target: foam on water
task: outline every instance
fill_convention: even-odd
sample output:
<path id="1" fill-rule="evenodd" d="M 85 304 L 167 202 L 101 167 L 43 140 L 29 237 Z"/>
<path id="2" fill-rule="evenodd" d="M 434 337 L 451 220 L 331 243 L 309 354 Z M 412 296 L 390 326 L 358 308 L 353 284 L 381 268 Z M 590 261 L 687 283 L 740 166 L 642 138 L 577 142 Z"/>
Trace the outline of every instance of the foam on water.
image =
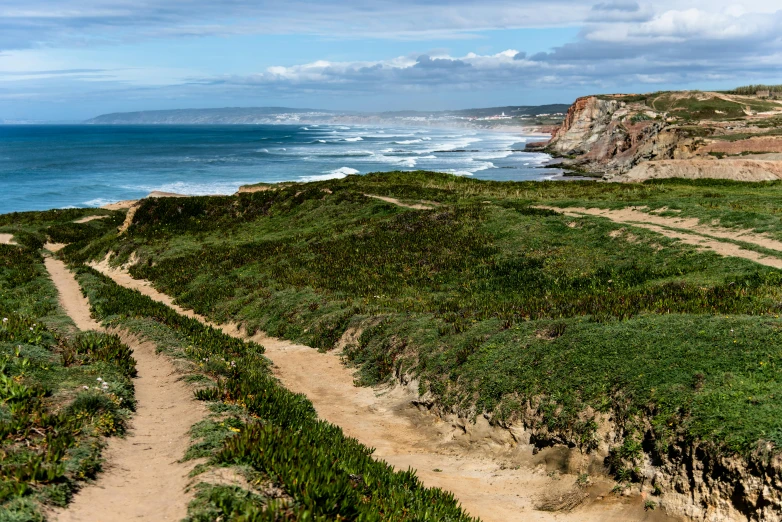
<path id="1" fill-rule="evenodd" d="M 259 182 L 306 181 L 340 178 L 352 174 L 383 171 L 424 169 L 498 180 L 536 180 L 555 175 L 556 171 L 538 169 L 550 160 L 547 154 L 518 151 L 528 137 L 505 133 L 432 128 L 388 127 L 298 124 L 294 125 L 206 126 L 0 126 L 0 182 L 5 192 L 0 201 L 0 213 L 72 206 L 100 206 L 115 201 L 141 198 L 154 191 L 193 195 L 234 193 L 240 185 Z"/>
<path id="2" fill-rule="evenodd" d="M 309 176 L 303 176 L 297 181 L 306 182 L 310 182 L 326 180 L 333 179 L 340 179 L 346 177 L 347 175 L 360 174 L 358 170 L 352 168 L 346 167 L 341 167 L 325 174 Z"/>

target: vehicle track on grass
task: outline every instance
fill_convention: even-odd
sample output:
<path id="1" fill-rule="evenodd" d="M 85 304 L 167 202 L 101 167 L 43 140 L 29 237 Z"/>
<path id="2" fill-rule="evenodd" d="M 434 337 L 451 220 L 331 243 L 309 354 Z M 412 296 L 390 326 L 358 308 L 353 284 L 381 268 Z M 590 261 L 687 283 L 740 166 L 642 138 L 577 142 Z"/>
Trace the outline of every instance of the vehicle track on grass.
<path id="1" fill-rule="evenodd" d="M 187 477 L 195 463 L 179 463 L 190 443 L 189 429 L 207 415 L 204 406 L 193 398 L 192 390 L 180 381 L 178 371 L 167 357 L 156 354 L 156 345 L 151 342 L 143 342 L 122 330 L 115 330 L 124 343 L 132 348 L 137 365 L 138 376 L 133 380 L 137 409 L 130 422 L 130 430 L 124 438 L 111 438 L 103 454 L 105 460 L 104 471 L 99 474 L 94 484 L 85 485 L 65 509 L 57 510 L 52 517 L 60 522 L 147 521 L 171 521 L 184 519 L 191 495 L 185 491 L 192 480 Z M 58 291 L 61 305 L 80 330 L 105 330 L 91 317 L 88 299 L 82 295 L 78 282 L 62 261 L 47 257 L 45 265 Z"/>
<path id="2" fill-rule="evenodd" d="M 775 252 L 782 256 L 782 242 L 766 235 L 742 229 L 733 230 L 700 224 L 699 220 L 692 218 L 676 218 L 654 215 L 632 207 L 619 210 L 612 210 L 596 208 L 570 207 L 559 207 L 539 205 L 535 208 L 551 210 L 569 217 L 602 217 L 614 222 L 634 227 L 643 228 L 697 247 L 702 250 L 711 251 L 723 256 L 744 258 L 766 266 L 782 269 L 782 257 L 775 257 L 744 248 L 735 242 L 739 242 Z"/>
<path id="3" fill-rule="evenodd" d="M 310 347 L 258 333 L 250 337 L 234 323 L 218 325 L 201 316 L 174 303 L 171 297 L 157 290 L 147 281 L 132 278 L 124 269 L 112 267 L 105 261 L 89 265 L 122 286 L 136 290 L 186 316 L 194 318 L 237 338 L 253 340 L 265 347 L 265 354 L 274 364 L 274 373 L 289 390 L 305 394 L 312 402 L 321 418 L 341 427 L 346 434 L 377 450 L 374 455 L 403 470 L 413 467 L 426 487 L 438 487 L 453 492 L 466 511 L 486 522 L 530 521 L 595 522 L 662 521 L 679 520 L 668 516 L 661 511 L 644 511 L 641 496 L 626 498 L 608 494 L 614 482 L 598 478 L 586 504 L 570 513 L 552 513 L 534 510 L 534 506 L 542 496 L 569 490 L 577 477 L 547 472 L 545 464 L 533 463 L 531 448 L 526 462 L 509 462 L 511 449 L 486 438 L 474 446 L 465 445 L 463 430 L 412 407 L 410 393 L 403 388 L 381 388 L 354 387 L 353 371 L 345 366 L 336 352 L 321 353 Z"/>

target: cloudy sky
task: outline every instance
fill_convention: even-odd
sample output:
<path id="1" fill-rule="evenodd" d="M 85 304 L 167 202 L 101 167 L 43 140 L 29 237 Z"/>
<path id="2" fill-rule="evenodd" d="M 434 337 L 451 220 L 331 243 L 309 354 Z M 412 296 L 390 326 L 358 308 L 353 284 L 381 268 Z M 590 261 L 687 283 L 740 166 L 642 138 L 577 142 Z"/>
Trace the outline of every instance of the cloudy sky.
<path id="1" fill-rule="evenodd" d="M 713 89 L 758 82 L 782 83 L 782 0 L 694 0 L 597 0 L 596 4 L 579 0 L 355 0 L 306 2 L 297 0 L 0 0 L 0 119 L 80 120 L 105 112 L 173 108 L 239 106 L 282 106 L 364 110 L 437 109 L 519 104 L 568 103 L 580 95 L 598 92 L 642 92 L 675 88 Z"/>

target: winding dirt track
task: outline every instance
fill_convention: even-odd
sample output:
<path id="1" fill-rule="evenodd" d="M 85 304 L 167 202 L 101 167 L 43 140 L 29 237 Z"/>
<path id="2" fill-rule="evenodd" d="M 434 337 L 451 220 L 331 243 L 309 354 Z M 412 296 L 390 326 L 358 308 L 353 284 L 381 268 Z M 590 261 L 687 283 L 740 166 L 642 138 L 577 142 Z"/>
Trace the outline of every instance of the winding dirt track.
<path id="1" fill-rule="evenodd" d="M 201 403 L 194 400 L 192 391 L 180 381 L 175 368 L 167 358 L 156 354 L 155 344 L 148 342 L 142 342 L 122 331 L 117 331 L 124 343 L 131 347 L 137 363 L 138 377 L 134 380 L 137 408 L 131 422 L 131 430 L 125 438 L 111 438 L 105 451 L 105 471 L 99 475 L 95 483 L 84 487 L 74 498 L 67 508 L 56 512 L 54 518 L 60 522 L 133 521 L 168 521 L 181 520 L 186 514 L 186 507 L 191 497 L 185 490 L 189 484 L 188 474 L 194 463 L 178 463 L 191 441 L 188 433 L 191 426 L 205 417 L 206 413 Z M 89 305 L 73 275 L 61 261 L 47 257 L 46 267 L 59 292 L 61 305 L 81 330 L 104 330 L 90 315 Z"/>
<path id="2" fill-rule="evenodd" d="M 90 265 L 121 285 L 139 291 L 187 316 L 195 318 L 235 337 L 253 340 L 264 346 L 268 357 L 274 362 L 276 374 L 288 389 L 306 394 L 313 403 L 320 417 L 342 427 L 345 433 L 376 449 L 376 455 L 399 469 L 414 468 L 427 486 L 442 488 L 453 492 L 467 511 L 487 522 L 530 521 L 597 522 L 660 521 L 677 520 L 664 515 L 660 510 L 645 512 L 640 497 L 621 498 L 606 494 L 613 483 L 599 480 L 588 503 L 571 513 L 551 513 L 534 510 L 538 498 L 554 491 L 566 491 L 573 485 L 575 476 L 551 474 L 544 464 L 531 462 L 531 456 L 519 459 L 519 454 L 483 435 L 476 445 L 464 444 L 464 431 L 411 407 L 409 394 L 402 388 L 390 389 L 357 388 L 353 384 L 353 375 L 334 352 L 323 354 L 309 347 L 259 334 L 249 337 L 234 324 L 217 325 L 200 316 L 173 303 L 171 298 L 153 288 L 148 281 L 134 279 L 125 271 L 111 267 L 105 262 Z"/>
<path id="3" fill-rule="evenodd" d="M 709 250 L 723 256 L 744 258 L 766 266 L 782 269 L 782 258 L 771 257 L 754 251 L 745 249 L 729 241 L 720 241 L 720 239 L 739 241 L 778 252 L 782 255 L 782 242 L 766 235 L 747 230 L 722 228 L 700 224 L 698 220 L 693 218 L 675 218 L 655 215 L 632 207 L 619 210 L 611 210 L 594 208 L 539 206 L 537 208 L 552 210 L 570 217 L 582 217 L 587 216 L 602 217 L 612 221 L 634 227 L 643 228 L 697 247 L 703 250 Z"/>

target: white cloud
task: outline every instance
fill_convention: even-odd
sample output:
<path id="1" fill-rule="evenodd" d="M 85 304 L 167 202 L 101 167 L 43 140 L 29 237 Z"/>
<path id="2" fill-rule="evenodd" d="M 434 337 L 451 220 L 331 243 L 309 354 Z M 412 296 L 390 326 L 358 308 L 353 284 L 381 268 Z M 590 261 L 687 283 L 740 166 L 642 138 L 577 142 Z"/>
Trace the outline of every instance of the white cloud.
<path id="1" fill-rule="evenodd" d="M 708 82 L 744 83 L 782 77 L 782 0 L 737 1 L 733 0 L 594 0 L 594 4 L 573 0 L 488 0 L 481 2 L 462 0 L 287 1 L 267 0 L 0 0 L 0 52 L 0 94 L 0 98 L 31 98 L 66 100 L 173 99 L 190 100 L 275 99 L 331 95 L 348 101 L 351 97 L 430 93 L 432 97 L 455 92 L 475 92 L 476 104 L 492 104 L 491 93 L 539 90 L 545 93 L 627 89 L 632 84 L 640 89 Z M 376 56 L 363 60 L 326 60 L 315 45 L 308 53 L 311 59 L 292 63 L 283 52 L 273 66 L 222 76 L 207 70 L 154 67 L 139 59 L 132 63 L 87 58 L 98 54 L 71 52 L 74 45 L 88 50 L 109 44 L 145 42 L 148 48 L 165 47 L 173 37 L 179 42 L 207 35 L 242 35 L 255 33 L 303 35 L 332 38 L 421 40 L 421 52 L 406 54 L 395 52 L 395 41 L 374 47 Z M 482 50 L 493 30 L 528 27 L 559 27 L 578 26 L 581 32 L 572 42 L 536 55 L 519 44 L 501 52 Z M 445 50 L 427 52 L 427 38 L 486 38 L 472 47 L 476 52 L 452 54 Z"/>

